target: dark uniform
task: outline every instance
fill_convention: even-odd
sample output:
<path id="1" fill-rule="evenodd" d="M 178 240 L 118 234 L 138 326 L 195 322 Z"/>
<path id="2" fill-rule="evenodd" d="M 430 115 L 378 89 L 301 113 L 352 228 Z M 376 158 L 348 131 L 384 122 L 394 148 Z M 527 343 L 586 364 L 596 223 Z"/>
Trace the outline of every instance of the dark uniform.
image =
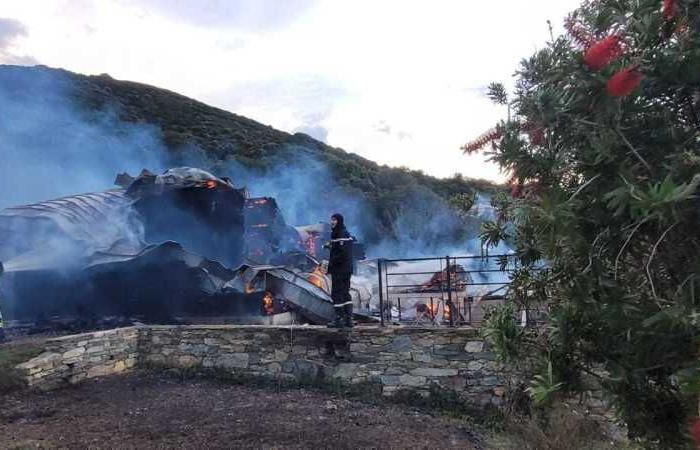
<path id="1" fill-rule="evenodd" d="M 342 214 L 334 214 L 332 217 L 336 219 L 338 223 L 332 230 L 331 235 L 329 264 L 327 272 L 331 277 L 332 286 L 331 295 L 334 305 L 336 316 L 334 322 L 328 325 L 335 327 L 352 327 L 352 300 L 349 292 L 350 288 L 351 277 L 353 269 L 353 257 L 352 253 L 354 238 L 350 235 L 345 226 Z"/>

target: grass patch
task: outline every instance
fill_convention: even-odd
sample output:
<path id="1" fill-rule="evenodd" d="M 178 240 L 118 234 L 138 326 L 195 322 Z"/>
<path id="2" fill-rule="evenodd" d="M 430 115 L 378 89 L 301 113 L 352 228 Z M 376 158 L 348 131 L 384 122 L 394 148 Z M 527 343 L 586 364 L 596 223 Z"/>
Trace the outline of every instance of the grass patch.
<path id="1" fill-rule="evenodd" d="M 0 347 L 0 393 L 6 393 L 23 388 L 25 383 L 19 372 L 15 370 L 15 366 L 35 357 L 43 352 L 43 345 L 35 343 L 27 343 L 25 344 L 15 344 L 5 345 Z"/>

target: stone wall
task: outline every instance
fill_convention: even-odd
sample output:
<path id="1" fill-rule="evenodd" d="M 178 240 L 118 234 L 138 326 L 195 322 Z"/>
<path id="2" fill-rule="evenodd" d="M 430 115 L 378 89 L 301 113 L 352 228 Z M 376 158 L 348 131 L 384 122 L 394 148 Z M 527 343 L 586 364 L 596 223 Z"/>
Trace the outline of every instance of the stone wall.
<path id="1" fill-rule="evenodd" d="M 350 332 L 314 326 L 294 326 L 208 325 L 204 326 L 142 326 L 68 336 L 49 340 L 44 353 L 18 367 L 30 385 L 36 388 L 48 389 L 94 377 L 126 371 L 138 366 L 155 366 L 173 368 L 210 368 L 248 376 L 260 376 L 277 379 L 344 383 L 348 384 L 371 383 L 380 387 L 383 395 L 392 395 L 401 390 L 411 390 L 426 394 L 433 388 L 438 388 L 476 404 L 500 404 L 503 398 L 505 377 L 475 329 L 462 328 L 357 327 Z"/>
<path id="2" fill-rule="evenodd" d="M 500 405 L 504 392 L 504 380 L 492 353 L 488 352 L 483 341 L 474 329 L 378 327 L 356 328 L 350 332 L 314 327 L 228 326 L 152 326 L 141 329 L 139 344 L 141 361 L 146 364 L 181 368 L 198 367 L 222 369 L 237 374 L 273 377 L 283 379 L 313 379 L 321 382 L 372 383 L 381 386 L 383 395 L 391 395 L 402 389 L 406 389 L 427 393 L 433 386 L 458 395 L 472 403 Z"/>
<path id="3" fill-rule="evenodd" d="M 48 340 L 45 346 L 45 351 L 37 357 L 17 366 L 29 385 L 41 389 L 49 389 L 68 384 L 73 384 L 85 379 L 122 372 L 133 368 L 137 362 L 137 349 L 139 330 L 134 327 L 117 329 L 62 337 Z"/>

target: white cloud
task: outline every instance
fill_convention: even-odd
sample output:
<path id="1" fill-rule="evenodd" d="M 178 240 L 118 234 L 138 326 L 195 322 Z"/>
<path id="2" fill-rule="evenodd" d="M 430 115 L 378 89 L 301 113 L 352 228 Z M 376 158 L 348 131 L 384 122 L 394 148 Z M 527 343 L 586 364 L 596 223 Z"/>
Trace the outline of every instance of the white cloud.
<path id="1" fill-rule="evenodd" d="M 536 2 L 505 0 L 486 2 L 440 0 L 407 2 L 390 0 L 322 1 L 225 0 L 204 2 L 152 0 L 80 0 L 69 2 L 54 0 L 10 0 L 2 3 L 7 15 L 25 24 L 28 34 L 15 44 L 15 54 L 30 54 L 46 64 L 84 73 L 109 73 L 117 78 L 136 80 L 171 89 L 291 132 L 300 130 L 324 138 L 329 143 L 385 164 L 407 166 L 443 177 L 458 172 L 474 177 L 503 179 L 494 165 L 486 164 L 480 156 L 463 157 L 458 147 L 502 118 L 505 111 L 488 103 L 482 88 L 492 81 L 508 82 L 520 59 L 542 46 L 549 37 L 546 19 L 552 19 L 557 32 L 566 13 L 576 7 L 579 0 L 543 0 Z M 382 122 L 390 128 L 390 134 L 376 130 Z"/>
<path id="2" fill-rule="evenodd" d="M 6 64 L 25 65 L 31 65 L 36 64 L 36 60 L 29 56 L 16 54 L 14 50 L 17 40 L 27 36 L 27 31 L 24 25 L 17 20 L 9 18 L 0 18 L 0 63 Z"/>

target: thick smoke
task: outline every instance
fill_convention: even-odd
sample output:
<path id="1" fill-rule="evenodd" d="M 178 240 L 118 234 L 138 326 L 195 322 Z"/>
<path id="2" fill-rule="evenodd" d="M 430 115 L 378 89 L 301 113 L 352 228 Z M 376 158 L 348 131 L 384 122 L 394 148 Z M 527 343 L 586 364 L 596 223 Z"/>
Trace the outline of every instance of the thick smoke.
<path id="1" fill-rule="evenodd" d="M 280 154 L 293 154 L 294 158 L 282 156 L 267 169 L 253 170 L 234 163 L 229 164 L 225 171 L 235 184 L 247 186 L 252 196 L 267 196 L 276 198 L 286 222 L 291 225 L 296 226 L 328 221 L 331 214 L 338 212 L 343 214 L 350 232 L 366 244 L 368 257 L 403 258 L 442 255 L 480 254 L 481 246 L 473 231 L 468 229 L 463 218 L 441 197 L 429 189 L 416 185 L 410 185 L 400 191 L 399 195 L 380 207 L 383 211 L 375 210 L 362 192 L 340 185 L 332 170 L 319 160 L 307 148 L 290 146 L 280 150 Z M 489 218 L 491 213 L 488 196 L 480 197 L 474 210 L 475 218 Z M 507 252 L 507 248 L 502 245 L 491 253 Z M 387 217 L 391 219 L 388 226 L 384 223 Z"/>
<path id="2" fill-rule="evenodd" d="M 306 154 L 304 148 L 289 146 L 284 151 L 297 155 L 292 163 L 279 161 L 273 162 L 271 168 L 264 170 L 253 170 L 234 163 L 228 166 L 227 174 L 235 184 L 247 187 L 252 197 L 264 196 L 275 198 L 286 222 L 291 225 L 296 226 L 329 221 L 332 213 L 341 212 L 345 217 L 347 223 L 354 226 L 353 232 L 359 238 L 364 239 L 363 228 L 359 226 L 366 221 L 367 203 L 360 195 L 353 195 L 340 187 L 326 166 L 311 155 Z"/>
<path id="3" fill-rule="evenodd" d="M 144 167 L 158 173 L 175 162 L 210 169 L 213 165 L 201 149 L 192 147 L 181 153 L 179 161 L 173 161 L 168 154 L 156 127 L 119 121 L 115 108 L 92 112 L 76 103 L 76 87 L 69 74 L 50 70 L 34 70 L 6 67 L 0 73 L 0 159 L 0 208 L 45 200 L 78 193 L 101 191 L 112 186 L 115 175 L 122 172 L 137 173 Z M 380 202 L 369 202 L 364 193 L 339 184 L 332 171 L 316 158 L 316 151 L 300 146 L 287 146 L 279 150 L 279 160 L 269 162 L 267 170 L 258 170 L 231 163 L 216 173 L 230 177 L 236 186 L 246 186 L 253 196 L 275 197 L 287 223 L 295 226 L 327 221 L 332 213 L 342 212 L 351 231 L 368 245 L 368 256 L 389 258 L 480 253 L 480 246 L 472 230 L 466 230 L 464 222 L 442 198 L 428 189 L 408 183 L 391 198 Z M 380 204 L 381 212 L 371 205 Z"/>
<path id="4" fill-rule="evenodd" d="M 34 70 L 6 67 L 0 72 L 0 176 L 0 208 L 86 192 L 100 191 L 112 186 L 116 174 L 126 171 L 138 173 L 145 166 L 157 171 L 164 168 L 165 148 L 155 127 L 126 123 L 119 120 L 113 110 L 104 110 L 87 115 L 76 103 L 72 94 L 75 87 L 68 75 L 54 71 Z"/>

